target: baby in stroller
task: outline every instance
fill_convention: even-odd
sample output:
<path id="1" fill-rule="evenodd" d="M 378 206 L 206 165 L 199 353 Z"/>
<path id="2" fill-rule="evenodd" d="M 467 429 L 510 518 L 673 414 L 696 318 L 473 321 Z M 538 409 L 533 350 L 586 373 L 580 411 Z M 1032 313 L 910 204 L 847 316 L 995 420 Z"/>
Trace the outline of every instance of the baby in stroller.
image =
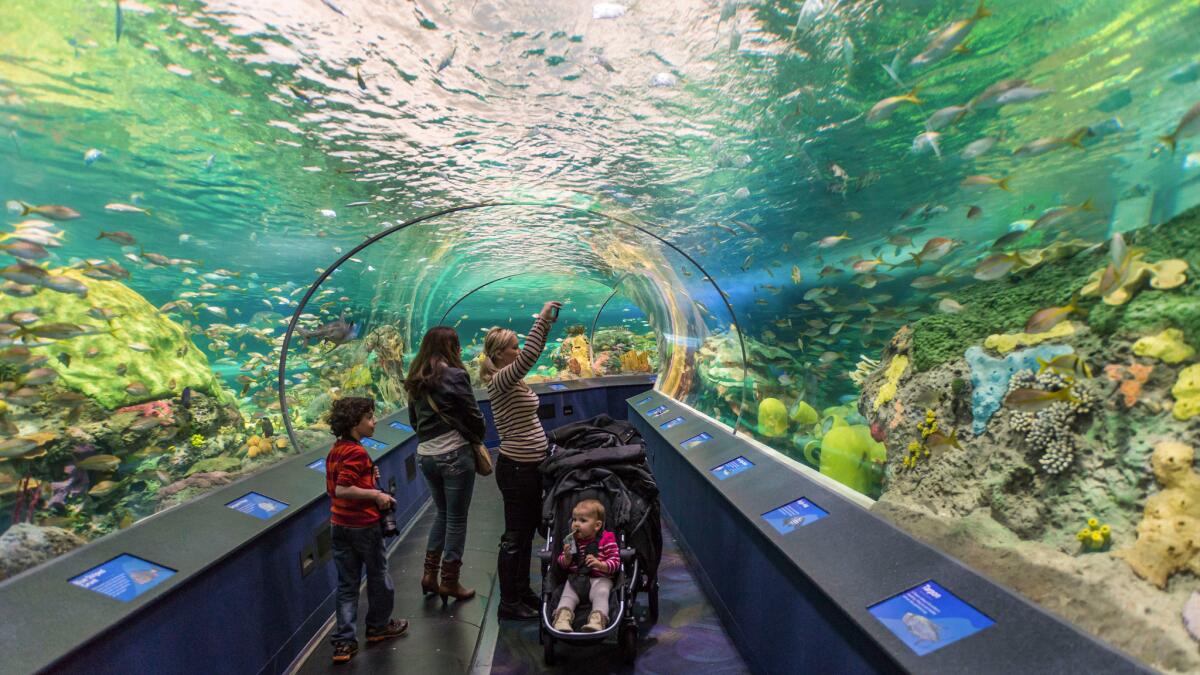
<path id="1" fill-rule="evenodd" d="M 603 504 L 596 499 L 585 499 L 576 504 L 572 510 L 572 536 L 568 537 L 557 560 L 558 566 L 570 573 L 553 616 L 553 629 L 563 632 L 571 632 L 575 609 L 580 601 L 580 593 L 587 592 L 592 609 L 586 624 L 581 628 L 581 632 L 599 632 L 608 626 L 609 595 L 613 587 L 613 577 L 621 563 L 618 545 L 613 533 L 604 529 L 605 511 Z"/>

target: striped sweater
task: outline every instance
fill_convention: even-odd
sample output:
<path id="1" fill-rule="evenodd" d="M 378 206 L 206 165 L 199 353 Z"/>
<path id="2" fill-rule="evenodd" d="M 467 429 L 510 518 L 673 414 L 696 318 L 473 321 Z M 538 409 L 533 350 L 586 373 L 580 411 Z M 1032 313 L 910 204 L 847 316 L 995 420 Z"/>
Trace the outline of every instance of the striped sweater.
<path id="1" fill-rule="evenodd" d="M 550 324 L 539 316 L 527 337 L 523 348 L 513 362 L 496 372 L 487 386 L 495 425 L 501 437 L 500 453 L 514 461 L 527 462 L 542 461 L 547 455 L 548 440 L 537 414 L 539 398 L 524 382 L 524 378 L 537 361 L 544 348 Z"/>
<path id="2" fill-rule="evenodd" d="M 581 539 L 575 534 L 577 548 L 583 555 L 574 557 L 567 555 L 565 551 L 560 554 L 557 560 L 558 565 L 572 573 L 579 573 L 586 570 L 591 577 L 611 577 L 618 569 L 620 565 L 620 553 L 614 534 L 610 531 L 603 531 L 599 539 L 597 552 L 594 556 L 604 563 L 604 569 L 600 570 L 588 568 L 582 563 L 586 558 L 586 550 L 596 539 Z"/>

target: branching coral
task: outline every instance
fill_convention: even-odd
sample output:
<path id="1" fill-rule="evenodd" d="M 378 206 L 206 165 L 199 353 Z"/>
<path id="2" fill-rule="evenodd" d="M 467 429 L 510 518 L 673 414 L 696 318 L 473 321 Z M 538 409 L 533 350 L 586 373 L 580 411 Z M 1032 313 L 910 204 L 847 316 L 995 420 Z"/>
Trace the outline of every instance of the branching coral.
<path id="1" fill-rule="evenodd" d="M 1052 475 L 1061 473 L 1072 464 L 1077 447 L 1073 430 L 1080 418 L 1091 414 L 1098 408 L 1098 400 L 1092 392 L 1058 374 L 1048 371 L 1036 374 L 1031 370 L 1023 370 L 1016 373 L 1010 382 L 1009 392 L 1019 389 L 1039 389 L 1049 391 L 1057 391 L 1070 386 L 1073 402 L 1056 402 L 1041 410 L 1030 412 L 1014 410 L 1010 413 L 1010 429 L 1023 434 L 1028 446 L 1040 455 L 1038 460 L 1043 470 Z"/>

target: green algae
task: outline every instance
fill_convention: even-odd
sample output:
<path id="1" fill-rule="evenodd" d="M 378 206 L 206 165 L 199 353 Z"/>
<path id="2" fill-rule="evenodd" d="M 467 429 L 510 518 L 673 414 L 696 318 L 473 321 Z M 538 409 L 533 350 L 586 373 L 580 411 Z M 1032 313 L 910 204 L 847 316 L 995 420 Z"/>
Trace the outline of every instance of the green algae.
<path id="1" fill-rule="evenodd" d="M 190 476 L 197 473 L 218 471 L 227 472 L 236 471 L 241 465 L 241 460 L 237 458 L 219 456 L 200 460 L 191 466 L 185 475 Z"/>
<path id="2" fill-rule="evenodd" d="M 193 345 L 184 328 L 160 312 L 142 296 L 120 282 L 91 279 L 74 270 L 54 271 L 82 282 L 88 286 L 87 298 L 43 290 L 25 299 L 0 294 L 0 315 L 26 308 L 36 308 L 42 323 L 73 323 L 98 333 L 61 340 L 32 350 L 52 357 L 45 364 L 56 371 L 58 384 L 88 396 L 107 408 L 111 408 L 175 396 L 185 387 L 212 395 L 222 402 L 233 403 L 234 399 L 211 368 L 205 354 Z M 90 318 L 87 313 L 95 308 L 113 309 L 117 316 L 107 321 Z M 147 391 L 131 393 L 125 389 L 136 382 L 144 385 Z M 96 355 L 89 357 L 88 352 L 94 348 Z"/>
<path id="3" fill-rule="evenodd" d="M 956 301 L 971 308 L 969 312 L 926 316 L 913 324 L 913 367 L 920 372 L 961 356 L 968 346 L 980 343 L 990 334 L 1022 331 L 1030 315 L 1046 307 L 1066 304 L 1074 291 L 1082 287 L 1092 272 L 1107 262 L 1106 247 L 1098 252 L 1084 253 L 1004 279 L 976 284 L 956 293 Z M 1169 327 L 1180 327 L 1188 344 L 1200 349 L 1200 286 L 1194 279 L 1200 272 L 1200 206 L 1183 213 L 1162 225 L 1126 234 L 1128 245 L 1146 249 L 1148 261 L 1179 257 L 1189 263 L 1188 282 L 1177 289 L 1166 291 L 1145 289 L 1123 306 L 1109 306 L 1095 299 L 1082 301 L 1082 306 L 1089 311 L 1086 321 L 1092 330 L 1103 337 L 1117 333 L 1143 334 Z"/>

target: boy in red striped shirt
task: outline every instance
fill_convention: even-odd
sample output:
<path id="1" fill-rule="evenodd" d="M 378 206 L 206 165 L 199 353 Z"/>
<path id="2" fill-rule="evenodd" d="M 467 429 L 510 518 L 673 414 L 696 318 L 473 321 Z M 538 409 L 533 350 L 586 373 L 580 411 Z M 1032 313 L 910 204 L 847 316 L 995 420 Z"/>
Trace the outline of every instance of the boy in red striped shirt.
<path id="1" fill-rule="evenodd" d="M 575 609 L 579 601 L 579 593 L 586 588 L 591 606 L 587 623 L 582 627 L 581 632 L 598 632 L 608 625 L 609 595 L 613 585 L 613 576 L 620 567 L 619 550 L 614 533 L 604 530 L 605 509 L 602 503 L 594 499 L 585 499 L 576 504 L 572 511 L 572 526 L 573 534 L 569 536 L 557 561 L 558 566 L 571 572 L 554 615 L 553 629 L 563 632 L 571 632 Z"/>
<path id="2" fill-rule="evenodd" d="M 367 577 L 368 609 L 366 620 L 368 642 L 372 643 L 403 635 L 408 627 L 408 621 L 390 619 L 394 598 L 394 589 L 388 570 L 386 553 L 380 522 L 380 510 L 395 506 L 394 497 L 376 488 L 378 472 L 360 440 L 374 433 L 374 401 L 368 398 L 346 397 L 334 402 L 330 416 L 330 429 L 337 439 L 326 459 L 326 487 L 331 500 L 331 530 L 333 554 L 338 577 L 336 596 L 336 628 L 332 635 L 335 664 L 350 661 L 358 649 L 356 628 L 361 576 L 365 566 Z"/>

